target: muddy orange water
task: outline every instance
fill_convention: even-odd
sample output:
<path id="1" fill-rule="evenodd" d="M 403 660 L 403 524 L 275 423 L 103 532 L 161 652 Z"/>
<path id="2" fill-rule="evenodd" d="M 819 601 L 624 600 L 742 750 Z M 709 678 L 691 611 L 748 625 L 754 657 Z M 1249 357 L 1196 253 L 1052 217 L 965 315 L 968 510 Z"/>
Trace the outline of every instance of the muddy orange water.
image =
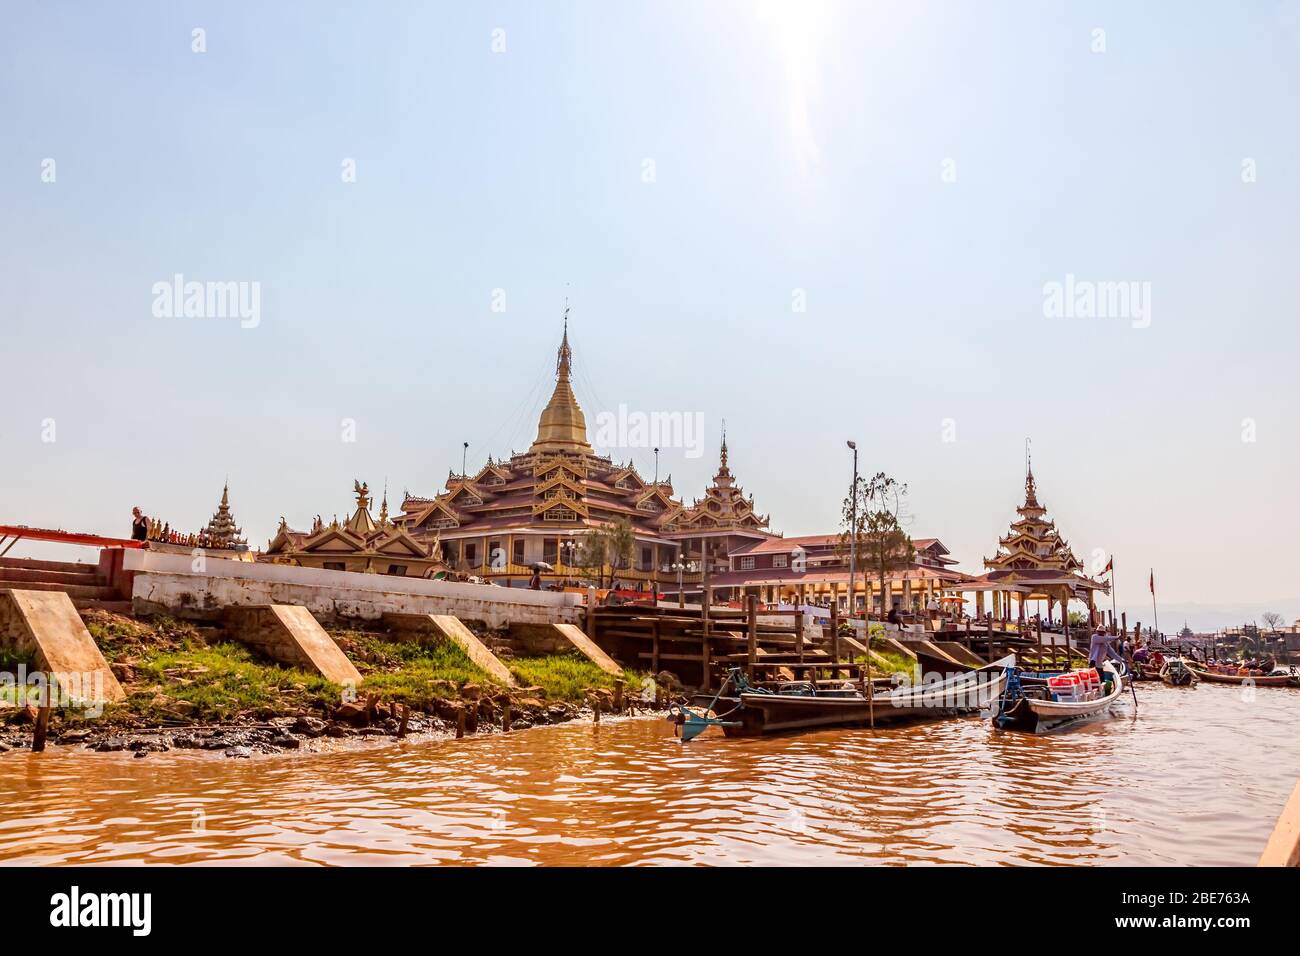
<path id="1" fill-rule="evenodd" d="M 972 718 L 891 730 L 838 730 L 775 738 L 732 740 L 707 735 L 685 746 L 665 733 L 665 722 L 645 719 L 580 723 L 467 740 L 396 744 L 374 749 L 236 760 L 190 751 L 139 758 L 66 749 L 0 755 L 0 860 L 11 863 L 504 864 L 974 863 L 1047 864 L 1254 864 L 1300 771 L 1300 690 L 1258 689 L 1252 700 L 1238 688 L 1210 686 L 1181 690 L 1143 683 L 1136 718 L 1130 699 L 1117 717 L 1060 736 L 1034 737 L 992 731 L 986 721 Z"/>

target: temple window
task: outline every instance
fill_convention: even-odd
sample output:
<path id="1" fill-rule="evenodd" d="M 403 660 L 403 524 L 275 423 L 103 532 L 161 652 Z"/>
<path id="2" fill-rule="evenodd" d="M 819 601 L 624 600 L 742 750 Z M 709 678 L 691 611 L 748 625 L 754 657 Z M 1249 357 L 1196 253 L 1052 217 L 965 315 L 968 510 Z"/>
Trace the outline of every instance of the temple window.
<path id="1" fill-rule="evenodd" d="M 544 515 L 544 520 L 549 521 L 573 521 L 577 519 L 577 513 L 571 509 L 559 507 L 546 511 Z"/>
<path id="2" fill-rule="evenodd" d="M 326 570 L 342 571 L 346 570 L 346 565 L 342 562 L 324 562 L 322 567 Z"/>
<path id="3" fill-rule="evenodd" d="M 525 542 L 522 538 L 518 538 L 513 541 L 512 548 L 512 563 L 519 565 L 523 565 L 525 558 Z"/>
<path id="4" fill-rule="evenodd" d="M 405 576 L 407 572 L 407 567 L 403 565 L 393 564 L 389 566 L 389 567 L 386 573 L 389 575 L 400 576 Z"/>
<path id="5" fill-rule="evenodd" d="M 773 568 L 786 568 L 788 565 L 787 555 L 774 555 L 773 560 Z"/>
<path id="6" fill-rule="evenodd" d="M 755 563 L 755 559 L 752 557 L 744 557 L 740 558 L 740 570 L 750 570 L 754 569 Z"/>

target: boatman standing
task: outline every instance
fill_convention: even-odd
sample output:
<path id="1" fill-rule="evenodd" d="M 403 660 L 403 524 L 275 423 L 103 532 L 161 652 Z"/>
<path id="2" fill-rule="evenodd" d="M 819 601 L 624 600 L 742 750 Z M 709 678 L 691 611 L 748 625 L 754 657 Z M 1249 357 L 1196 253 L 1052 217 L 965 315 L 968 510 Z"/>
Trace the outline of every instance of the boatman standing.
<path id="1" fill-rule="evenodd" d="M 1090 640 L 1089 659 L 1089 666 L 1097 669 L 1100 675 L 1102 666 L 1109 657 L 1118 660 L 1123 660 L 1115 652 L 1113 646 L 1116 636 L 1107 633 L 1103 626 L 1098 624 Z"/>

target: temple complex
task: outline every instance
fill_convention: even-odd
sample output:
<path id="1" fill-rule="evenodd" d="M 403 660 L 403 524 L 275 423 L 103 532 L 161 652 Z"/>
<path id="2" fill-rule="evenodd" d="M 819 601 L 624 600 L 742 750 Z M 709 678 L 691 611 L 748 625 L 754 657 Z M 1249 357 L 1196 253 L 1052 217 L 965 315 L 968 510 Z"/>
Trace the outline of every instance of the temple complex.
<path id="1" fill-rule="evenodd" d="M 849 611 L 849 563 L 837 533 L 786 538 L 775 533 L 732 474 L 724 426 L 717 469 L 703 496 L 688 503 L 676 497 L 671 479 L 645 478 L 634 465 L 597 453 L 588 439 L 586 420 L 572 387 L 573 356 L 568 337 L 567 318 L 557 353 L 553 393 L 539 417 L 535 439 L 526 451 L 488 460 L 475 474 L 449 473 L 442 491 L 431 497 L 405 494 L 398 513 L 390 517 L 386 492 L 376 518 L 371 515 L 368 485 L 354 481 L 355 507 L 349 519 L 326 522 L 318 515 L 309 531 L 292 530 L 284 518 L 262 559 L 286 564 L 417 577 L 465 577 L 522 588 L 539 572 L 543 587 L 573 586 L 610 578 L 622 589 L 659 592 L 676 598 L 679 588 L 696 599 L 707 584 L 718 601 L 739 601 L 752 594 L 768 604 L 809 604 Z M 1039 503 L 1031 465 L 1027 462 L 1024 504 L 980 577 L 958 571 L 948 549 L 936 538 L 914 539 L 915 559 L 882 583 L 864 567 L 856 568 L 853 610 L 878 616 L 889 612 L 933 612 L 943 602 L 960 605 L 964 592 L 974 593 L 977 616 L 985 616 L 985 595 L 992 595 L 991 617 L 1009 621 L 1016 599 L 1023 619 L 1027 601 L 1046 600 L 1050 619 L 1058 608 L 1063 619 L 1070 599 L 1082 600 L 1095 612 L 1093 594 L 1107 586 L 1084 575 L 1080 562 Z M 604 569 L 586 567 L 584 542 L 590 532 L 626 524 L 634 542 L 631 555 Z M 222 540 L 239 540 L 225 494 L 207 533 Z"/>
<path id="2" fill-rule="evenodd" d="M 679 575 L 673 564 L 689 564 L 692 571 L 680 574 L 684 583 L 699 584 L 705 571 L 726 571 L 732 550 L 770 538 L 767 515 L 758 515 L 752 497 L 746 497 L 731 473 L 724 434 L 718 471 L 703 497 L 689 505 L 675 497 L 671 480 L 647 479 L 629 462 L 617 462 L 596 452 L 588 441 L 585 417 L 572 389 L 572 355 L 566 325 L 557 355 L 555 388 L 539 419 L 536 438 L 527 451 L 502 459 L 490 458 L 474 475 L 449 473 L 444 491 L 431 498 L 406 495 L 398 514 L 388 519 L 386 498 L 377 524 L 369 515 L 365 486 L 357 483 L 358 507 L 348 522 L 326 525 L 318 518 L 310 532 L 293 531 L 284 520 L 267 553 L 272 561 L 427 577 L 449 571 L 508 586 L 526 586 L 536 566 L 542 566 L 543 586 L 587 578 L 592 569 L 579 566 L 583 537 L 590 531 L 626 521 L 636 541 L 631 560 L 612 571 L 620 586 L 641 589 L 676 587 Z"/>
<path id="3" fill-rule="evenodd" d="M 961 590 L 974 592 L 977 617 L 985 616 L 984 594 L 992 594 L 991 616 L 995 619 L 1011 620 L 1014 600 L 1019 603 L 1015 618 L 1026 619 L 1026 604 L 1031 601 L 1047 601 L 1047 621 L 1067 619 L 1069 600 L 1076 599 L 1087 603 L 1091 620 L 1095 620 L 1095 591 L 1109 592 L 1108 586 L 1085 575 L 1082 564 L 1047 515 L 1047 509 L 1038 502 L 1032 464 L 1027 462 L 1024 503 L 1016 509 L 1019 518 L 1011 524 L 1009 533 L 1001 538 L 995 555 L 984 560 L 986 573 L 961 586 Z"/>

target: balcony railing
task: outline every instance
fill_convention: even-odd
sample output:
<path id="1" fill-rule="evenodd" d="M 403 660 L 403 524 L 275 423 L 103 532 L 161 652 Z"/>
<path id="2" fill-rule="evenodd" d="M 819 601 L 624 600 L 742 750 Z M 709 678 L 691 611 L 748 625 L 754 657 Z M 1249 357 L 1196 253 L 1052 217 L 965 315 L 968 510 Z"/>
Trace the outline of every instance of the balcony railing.
<path id="1" fill-rule="evenodd" d="M 602 575 L 598 576 L 597 569 L 553 563 L 554 571 L 542 572 L 543 581 L 559 578 L 593 579 L 602 576 L 607 580 L 612 577 L 620 582 L 658 582 L 666 586 L 677 582 L 677 574 L 671 571 L 658 571 L 635 568 L 611 571 L 607 567 Z M 531 566 L 511 563 L 497 568 L 488 565 L 467 568 L 463 572 L 486 578 L 530 578 L 534 572 Z M 702 583 L 703 573 L 683 573 L 682 580 L 685 585 L 694 585 Z"/>

